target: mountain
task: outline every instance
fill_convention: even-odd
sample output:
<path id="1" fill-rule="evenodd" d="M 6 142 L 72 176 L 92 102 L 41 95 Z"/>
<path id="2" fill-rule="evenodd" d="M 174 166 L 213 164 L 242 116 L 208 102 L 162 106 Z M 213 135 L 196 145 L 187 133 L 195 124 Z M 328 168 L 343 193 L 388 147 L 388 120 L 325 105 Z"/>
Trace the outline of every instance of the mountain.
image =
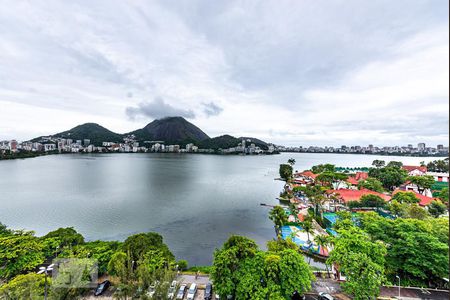
<path id="1" fill-rule="evenodd" d="M 242 141 L 230 135 L 223 135 L 205 140 L 200 143 L 199 148 L 204 149 L 217 149 L 221 148 L 224 149 L 232 147 L 235 147 Z"/>
<path id="2" fill-rule="evenodd" d="M 163 141 L 167 144 L 178 144 L 197 143 L 209 139 L 208 135 L 204 133 L 201 129 L 181 117 L 166 117 L 166 118 L 155 120 L 144 127 L 144 128 L 128 133 L 128 135 L 133 134 L 140 140 L 157 141 Z"/>
<path id="3" fill-rule="evenodd" d="M 268 144 L 261 140 L 255 138 L 247 137 L 241 137 L 237 138 L 230 135 L 224 135 L 205 140 L 200 143 L 199 148 L 210 149 L 225 149 L 238 146 L 238 144 L 242 142 L 242 140 L 246 140 L 246 146 L 248 146 L 252 143 L 264 150 L 268 150 Z"/>
<path id="4" fill-rule="evenodd" d="M 53 137 L 69 138 L 74 140 L 78 140 L 89 139 L 91 143 L 97 146 L 101 146 L 103 141 L 114 142 L 123 142 L 123 135 L 113 132 L 95 123 L 86 123 L 75 127 L 69 130 L 52 135 Z M 37 138 L 31 141 L 39 140 L 41 138 Z"/>
<path id="5" fill-rule="evenodd" d="M 134 135 L 138 141 L 163 141 L 166 145 L 171 144 L 177 144 L 183 147 L 189 143 L 193 143 L 203 149 L 225 149 L 235 147 L 245 139 L 247 146 L 253 143 L 263 149 L 268 149 L 267 143 L 258 139 L 249 137 L 243 137 L 237 138 L 230 135 L 224 135 L 211 138 L 199 128 L 181 117 L 167 117 L 162 119 L 154 120 L 143 128 L 124 134 L 119 134 L 111 131 L 95 123 L 88 123 L 77 126 L 69 130 L 52 135 L 53 137 L 68 138 L 75 140 L 89 139 L 91 143 L 97 146 L 101 146 L 103 142 L 122 142 L 125 136 Z M 34 141 L 41 141 L 42 137 L 31 140 Z"/>

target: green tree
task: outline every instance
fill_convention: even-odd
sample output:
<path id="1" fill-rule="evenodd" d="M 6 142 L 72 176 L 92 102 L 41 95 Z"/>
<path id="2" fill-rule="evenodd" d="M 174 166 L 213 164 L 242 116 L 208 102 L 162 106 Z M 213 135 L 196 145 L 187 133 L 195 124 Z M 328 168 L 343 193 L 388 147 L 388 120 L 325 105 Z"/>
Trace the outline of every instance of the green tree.
<path id="1" fill-rule="evenodd" d="M 368 179 L 362 180 L 358 182 L 358 189 L 366 189 L 381 193 L 382 193 L 385 191 L 381 182 L 375 178 L 373 178 L 369 177 Z"/>
<path id="2" fill-rule="evenodd" d="M 427 170 L 431 172 L 449 172 L 449 159 L 447 158 L 443 160 L 436 160 L 428 163 L 427 166 Z"/>
<path id="3" fill-rule="evenodd" d="M 407 216 L 410 218 L 422 220 L 426 219 L 429 215 L 427 211 L 416 204 L 411 204 L 407 209 Z"/>
<path id="4" fill-rule="evenodd" d="M 288 219 L 284 209 L 280 206 L 276 206 L 270 211 L 269 216 L 270 220 L 272 220 L 273 221 L 278 232 L 283 225 L 287 223 Z"/>
<path id="5" fill-rule="evenodd" d="M 395 276 L 400 275 L 405 285 L 427 286 L 432 282 L 437 282 L 448 274 L 448 262 L 449 256 L 448 249 L 448 219 L 430 219 L 424 220 L 398 218 L 394 220 L 386 219 L 374 213 L 360 214 L 360 227 L 369 234 L 373 240 L 380 240 L 387 246 L 386 263 L 386 275 L 393 284 L 396 281 Z"/>
<path id="6" fill-rule="evenodd" d="M 0 286 L 0 299 L 15 299 L 19 300 L 40 299 L 44 298 L 45 283 L 44 274 L 28 273 L 29 274 L 19 275 L 15 277 L 7 283 Z"/>
<path id="7" fill-rule="evenodd" d="M 320 165 L 313 166 L 311 169 L 312 172 L 316 174 L 322 173 L 325 172 L 336 172 L 336 170 L 335 165 L 329 164 L 318 164 Z"/>
<path id="8" fill-rule="evenodd" d="M 403 165 L 403 163 L 398 161 L 390 161 L 387 165 L 387 167 L 391 167 L 400 169 Z"/>
<path id="9" fill-rule="evenodd" d="M 433 176 L 425 175 L 423 176 L 408 176 L 407 179 L 411 183 L 417 186 L 419 193 L 423 193 L 426 190 L 431 188 L 435 181 Z"/>
<path id="10" fill-rule="evenodd" d="M 405 182 L 407 177 L 407 172 L 404 170 L 396 167 L 392 167 L 374 168 L 369 169 L 369 176 L 378 179 L 382 183 L 384 188 L 388 190 L 393 190 L 394 188 L 399 186 Z"/>
<path id="11" fill-rule="evenodd" d="M 394 201 L 394 200 L 398 202 L 399 203 L 405 203 L 409 204 L 418 203 L 420 202 L 420 199 L 416 196 L 414 192 L 398 192 L 394 194 L 391 200 Z"/>
<path id="12" fill-rule="evenodd" d="M 348 177 L 348 176 L 342 173 L 333 172 L 327 171 L 324 172 L 319 174 L 316 178 L 316 182 L 320 182 L 323 186 L 329 186 L 335 188 L 335 189 L 339 189 L 339 187 L 340 183 L 344 182 Z"/>
<path id="13" fill-rule="evenodd" d="M 314 232 L 314 228 L 313 223 L 311 219 L 312 218 L 305 217 L 305 219 L 302 223 L 301 221 L 302 232 L 303 231 L 307 234 L 307 238 L 308 244 L 310 241 L 310 234 L 313 234 Z"/>
<path id="14" fill-rule="evenodd" d="M 163 243 L 163 239 L 161 235 L 152 231 L 147 233 L 141 233 L 130 236 L 125 240 L 122 246 L 122 251 L 129 254 L 131 260 L 136 262 L 140 260 L 149 250 L 162 250 L 167 258 L 173 261 L 175 258 L 173 254 L 170 251 L 166 244 Z"/>
<path id="15" fill-rule="evenodd" d="M 368 195 L 363 195 L 360 199 L 360 203 L 362 207 L 382 207 L 386 204 L 385 203 L 384 199 L 379 196 L 371 194 L 366 194 Z"/>
<path id="16" fill-rule="evenodd" d="M 60 247 L 69 247 L 81 244 L 85 243 L 84 242 L 84 237 L 79 233 L 72 227 L 68 227 L 66 228 L 60 228 L 54 231 L 52 231 L 46 234 L 43 238 L 44 239 L 54 238 L 60 241 Z"/>
<path id="17" fill-rule="evenodd" d="M 447 209 L 446 205 L 444 204 L 440 201 L 433 201 L 429 204 L 428 209 L 428 211 L 432 216 L 437 218 L 438 217 L 443 214 L 444 214 Z"/>
<path id="18" fill-rule="evenodd" d="M 280 164 L 279 173 L 280 176 L 283 180 L 287 181 L 291 180 L 291 179 L 293 175 L 293 169 L 291 165 L 287 164 Z"/>
<path id="19" fill-rule="evenodd" d="M 329 256 L 328 263 L 334 263 L 339 266 L 339 271 L 344 273 L 346 277 L 346 282 L 342 284 L 344 291 L 354 296 L 354 299 L 366 299 L 378 296 L 380 287 L 384 280 L 384 268 L 386 249 L 382 243 L 376 242 L 372 242 L 369 236 L 360 229 L 354 226 L 349 226 L 345 229 L 338 229 L 338 236 L 334 238 L 334 247 Z"/>
<path id="20" fill-rule="evenodd" d="M 296 162 L 297 161 L 293 158 L 289 158 L 291 159 L 288 159 L 288 164 L 292 166 L 294 166 Z"/>
<path id="21" fill-rule="evenodd" d="M 385 161 L 383 160 L 374 160 L 372 163 L 373 166 L 377 168 L 380 168 L 385 166 Z"/>
<path id="22" fill-rule="evenodd" d="M 233 299 L 252 300 L 261 300 L 272 299 L 277 300 L 288 299 L 295 290 L 305 292 L 311 289 L 311 281 L 315 279 L 310 269 L 299 252 L 290 248 L 289 244 L 282 244 L 281 241 L 271 243 L 271 248 L 277 250 L 265 252 L 258 250 L 254 242 L 242 237 L 238 238 L 234 236 L 233 241 L 225 243 L 224 247 L 216 251 L 214 255 L 214 261 L 212 277 L 217 293 L 222 297 L 226 298 L 227 294 L 233 296 Z M 245 250 L 246 245 L 250 245 L 251 252 Z"/>
<path id="23" fill-rule="evenodd" d="M 120 279 L 121 282 L 126 282 L 126 280 L 128 276 L 128 271 L 127 266 L 128 258 L 126 253 L 119 251 L 112 255 L 111 259 L 108 264 L 107 268 L 109 275 L 116 276 Z"/>
<path id="24" fill-rule="evenodd" d="M 18 274 L 35 269 L 36 267 L 44 262 L 43 246 L 39 239 L 33 235 L 33 232 L 16 232 L 15 234 L 6 236 L 0 236 L 0 278 L 8 279 L 13 277 Z"/>
<path id="25" fill-rule="evenodd" d="M 178 265 L 178 269 L 183 271 L 188 269 L 188 261 L 186 260 L 178 260 L 176 264 Z"/>
<path id="26" fill-rule="evenodd" d="M 317 235 L 314 237 L 314 241 L 319 247 L 324 248 L 329 248 L 330 244 L 331 246 L 330 237 L 326 235 Z M 325 262 L 325 264 L 328 275 L 330 275 L 330 274 L 327 262 Z"/>
<path id="27" fill-rule="evenodd" d="M 439 192 L 438 196 L 441 201 L 445 204 L 448 205 L 449 201 L 449 191 L 447 187 L 445 188 L 444 188 Z"/>
<path id="28" fill-rule="evenodd" d="M 401 203 L 396 200 L 391 200 L 391 201 L 388 207 L 389 210 L 394 216 L 399 217 L 405 217 L 407 213 L 408 204 L 406 203 Z"/>
<path id="29" fill-rule="evenodd" d="M 236 300 L 236 292 L 240 279 L 237 275 L 237 271 L 239 270 L 241 264 L 247 259 L 253 258 L 256 254 L 258 250 L 258 247 L 255 242 L 245 237 L 237 236 L 231 236 L 225 243 L 221 249 L 214 252 L 213 266 L 211 274 L 211 277 L 213 281 L 217 292 L 221 297 L 225 297 L 228 295 L 232 295 Z"/>

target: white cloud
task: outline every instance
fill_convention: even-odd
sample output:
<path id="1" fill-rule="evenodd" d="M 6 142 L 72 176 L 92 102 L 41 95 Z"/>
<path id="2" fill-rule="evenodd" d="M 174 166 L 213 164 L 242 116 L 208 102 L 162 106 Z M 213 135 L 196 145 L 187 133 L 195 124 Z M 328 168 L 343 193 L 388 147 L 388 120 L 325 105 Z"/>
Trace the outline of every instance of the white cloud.
<path id="1" fill-rule="evenodd" d="M 87 121 L 100 123 L 113 131 L 126 132 L 139 128 L 168 111 L 196 115 L 195 123 L 211 136 L 228 133 L 241 136 L 255 136 L 282 144 L 327 144 L 356 143 L 404 144 L 422 141 L 429 143 L 448 143 L 448 24 L 448 1 L 427 2 L 417 1 L 349 1 L 344 5 L 339 1 L 316 1 L 312 2 L 268 1 L 260 2 L 218 1 L 213 4 L 205 1 L 105 1 L 58 2 L 10 1 L 1 3 L 9 9 L 0 10 L 0 106 L 0 138 L 28 139 L 32 137 L 61 131 Z M 126 107 L 141 108 L 141 117 L 132 122 L 126 115 Z M 164 98 L 159 108 L 152 106 L 149 114 L 145 99 Z"/>

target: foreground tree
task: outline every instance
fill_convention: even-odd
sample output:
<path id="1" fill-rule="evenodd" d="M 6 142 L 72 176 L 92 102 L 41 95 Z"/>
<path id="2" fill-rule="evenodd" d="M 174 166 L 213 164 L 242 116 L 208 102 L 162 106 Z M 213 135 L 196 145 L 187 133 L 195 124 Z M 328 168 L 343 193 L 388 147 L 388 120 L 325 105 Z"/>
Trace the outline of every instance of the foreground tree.
<path id="1" fill-rule="evenodd" d="M 11 278 L 21 273 L 33 270 L 39 265 L 43 263 L 45 259 L 43 251 L 43 246 L 39 239 L 33 235 L 33 232 L 17 232 L 11 235 L 0 236 L 0 278 L 7 279 Z"/>
<path id="2" fill-rule="evenodd" d="M 342 284 L 344 291 L 354 296 L 354 299 L 370 299 L 378 296 L 380 287 L 384 280 L 384 268 L 386 249 L 382 243 L 372 242 L 367 234 L 355 226 L 350 226 L 346 225 L 347 229 L 338 229 L 338 236 L 334 238 L 334 248 L 331 252 L 327 263 L 333 263 L 339 266 L 339 271 L 344 273 L 346 277 L 346 282 Z"/>
<path id="3" fill-rule="evenodd" d="M 0 299 L 44 299 L 45 279 L 43 274 L 37 274 L 33 272 L 23 275 L 19 275 L 14 278 L 7 283 L 0 286 Z M 48 278 L 48 282 L 50 285 L 50 281 Z"/>
<path id="4" fill-rule="evenodd" d="M 387 246 L 386 263 L 386 275 L 393 284 L 396 280 L 395 276 L 401 274 L 404 285 L 426 286 L 439 281 L 448 274 L 448 262 L 449 256 L 448 249 L 448 219 L 428 219 L 425 221 L 414 219 L 408 219 L 398 218 L 394 220 L 386 219 L 374 213 L 367 213 L 359 215 L 361 228 L 369 234 L 373 240 L 380 240 Z"/>
<path id="5" fill-rule="evenodd" d="M 273 299 L 277 300 L 288 299 L 296 289 L 302 293 L 308 291 L 311 287 L 311 282 L 314 278 L 313 274 L 304 260 L 302 255 L 290 248 L 291 246 L 289 242 L 285 243 L 281 241 L 274 241 L 269 244 L 271 251 L 265 252 L 259 250 L 254 242 L 244 237 L 232 236 L 224 245 L 222 249 L 218 250 L 214 253 L 214 259 L 213 270 L 211 274 L 217 293 L 225 299 L 229 294 L 233 299 L 252 300 L 260 300 Z"/>

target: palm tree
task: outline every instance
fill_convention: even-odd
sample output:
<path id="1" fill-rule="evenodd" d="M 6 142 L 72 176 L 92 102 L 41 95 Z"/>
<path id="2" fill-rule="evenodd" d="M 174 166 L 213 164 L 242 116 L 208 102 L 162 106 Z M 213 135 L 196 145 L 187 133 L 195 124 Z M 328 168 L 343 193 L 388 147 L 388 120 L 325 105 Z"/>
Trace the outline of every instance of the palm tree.
<path id="1" fill-rule="evenodd" d="M 327 247 L 331 244 L 330 243 L 328 236 L 324 235 L 317 235 L 316 237 L 315 235 L 314 241 L 318 246 L 323 247 Z M 327 271 L 328 277 L 330 277 L 330 274 L 327 263 L 325 262 L 326 269 Z"/>
<path id="2" fill-rule="evenodd" d="M 312 221 L 311 222 L 310 218 L 304 218 L 306 219 L 302 222 L 301 223 L 302 230 L 306 233 L 307 233 L 307 242 L 309 243 L 311 242 L 310 238 L 310 234 L 312 234 L 314 233 L 314 229 Z"/>
<path id="3" fill-rule="evenodd" d="M 289 160 L 288 158 L 288 165 L 289 163 L 292 167 L 296 162 L 294 158 L 290 158 Z"/>

